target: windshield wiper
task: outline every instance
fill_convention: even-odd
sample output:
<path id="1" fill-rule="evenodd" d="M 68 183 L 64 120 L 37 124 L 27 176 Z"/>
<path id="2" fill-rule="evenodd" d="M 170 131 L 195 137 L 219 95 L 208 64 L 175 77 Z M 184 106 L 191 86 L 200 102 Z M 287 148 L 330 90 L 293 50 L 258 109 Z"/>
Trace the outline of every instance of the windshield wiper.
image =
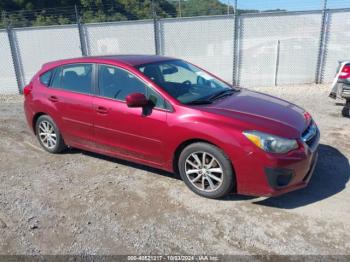
<path id="1" fill-rule="evenodd" d="M 239 91 L 240 90 L 230 89 L 225 89 L 210 96 L 206 98 L 196 100 L 186 103 L 188 105 L 195 105 L 206 104 L 210 104 L 217 99 L 227 96 L 231 95 L 234 93 Z"/>
<path id="2" fill-rule="evenodd" d="M 227 89 L 216 93 L 208 98 L 209 101 L 213 101 L 220 98 L 231 95 L 236 92 L 237 92 L 236 90 L 232 89 Z"/>
<path id="3" fill-rule="evenodd" d="M 188 105 L 198 105 L 207 104 L 211 104 L 212 102 L 212 101 L 205 99 L 200 99 L 196 100 L 186 103 Z"/>

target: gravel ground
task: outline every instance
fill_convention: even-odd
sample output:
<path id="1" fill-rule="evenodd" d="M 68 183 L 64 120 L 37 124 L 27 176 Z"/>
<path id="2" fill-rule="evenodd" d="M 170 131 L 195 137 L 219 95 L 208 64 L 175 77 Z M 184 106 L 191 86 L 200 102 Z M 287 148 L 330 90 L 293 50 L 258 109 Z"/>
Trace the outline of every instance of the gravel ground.
<path id="1" fill-rule="evenodd" d="M 325 86 L 308 85 L 271 88 L 256 88 L 256 90 L 276 95 L 304 107 L 314 116 L 322 132 L 319 161 L 314 174 L 307 188 L 275 198 L 258 198 L 232 195 L 222 200 L 209 200 L 195 195 L 173 174 L 79 150 L 71 150 L 61 155 L 52 155 L 43 151 L 27 126 L 24 118 L 21 96 L 0 96 L 0 254 L 188 254 L 350 254 L 350 190 L 348 184 L 350 172 L 350 120 L 340 116 L 341 107 L 327 97 L 329 88 Z"/>

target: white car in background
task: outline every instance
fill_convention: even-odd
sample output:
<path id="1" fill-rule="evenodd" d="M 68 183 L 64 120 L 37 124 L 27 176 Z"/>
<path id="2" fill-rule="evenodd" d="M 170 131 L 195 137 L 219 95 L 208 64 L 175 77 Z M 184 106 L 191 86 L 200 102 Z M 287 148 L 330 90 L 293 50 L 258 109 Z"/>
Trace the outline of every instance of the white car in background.
<path id="1" fill-rule="evenodd" d="M 346 60 L 344 61 L 339 61 L 339 65 L 337 71 L 337 73 L 332 85 L 332 89 L 330 94 L 329 95 L 331 98 L 336 99 L 338 98 L 346 100 L 345 105 L 342 111 L 342 115 L 345 117 L 350 117 L 350 60 Z"/>

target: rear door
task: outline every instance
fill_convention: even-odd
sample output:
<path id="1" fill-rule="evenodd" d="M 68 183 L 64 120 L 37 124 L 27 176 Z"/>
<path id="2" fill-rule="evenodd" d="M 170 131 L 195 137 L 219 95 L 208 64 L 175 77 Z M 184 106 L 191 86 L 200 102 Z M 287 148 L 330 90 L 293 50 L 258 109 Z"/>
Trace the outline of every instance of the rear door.
<path id="1" fill-rule="evenodd" d="M 94 98 L 93 104 L 94 110 L 94 130 L 97 147 L 102 150 L 109 153 L 125 156 L 132 159 L 137 159 L 147 163 L 152 163 L 158 165 L 162 165 L 164 158 L 164 137 L 166 136 L 168 127 L 166 119 L 167 115 L 164 99 L 156 92 L 132 73 L 126 70 L 114 66 L 104 65 L 99 65 L 98 81 L 99 91 L 99 96 Z M 140 108 L 129 108 L 125 101 L 125 97 L 132 93 L 143 93 L 154 102 L 154 106 L 148 110 Z"/>
<path id="2" fill-rule="evenodd" d="M 76 63 L 62 66 L 56 69 L 51 84 L 50 91 L 47 98 L 57 109 L 57 114 L 60 118 L 61 127 L 60 128 L 64 136 L 65 141 L 70 145 L 93 147 L 93 112 L 92 103 L 94 66 L 93 64 L 85 63 Z"/>

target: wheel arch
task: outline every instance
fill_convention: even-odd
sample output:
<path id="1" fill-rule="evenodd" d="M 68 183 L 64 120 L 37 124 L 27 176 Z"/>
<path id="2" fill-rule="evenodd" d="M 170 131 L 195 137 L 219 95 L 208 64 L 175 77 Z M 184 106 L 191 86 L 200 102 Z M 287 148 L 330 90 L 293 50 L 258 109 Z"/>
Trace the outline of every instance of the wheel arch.
<path id="1" fill-rule="evenodd" d="M 175 173 L 179 175 L 178 162 L 180 155 L 184 148 L 185 148 L 191 144 L 201 142 L 211 144 L 215 146 L 217 146 L 211 142 L 207 140 L 201 139 L 188 139 L 179 144 L 175 150 L 173 156 L 172 166 Z"/>
<path id="2" fill-rule="evenodd" d="M 33 116 L 32 121 L 32 128 L 35 135 L 36 135 L 36 126 L 37 120 L 38 120 L 40 116 L 44 115 L 48 115 L 47 113 L 43 112 L 38 112 Z"/>
<path id="3" fill-rule="evenodd" d="M 200 142 L 210 144 L 216 147 L 222 151 L 228 158 L 230 162 L 233 172 L 235 181 L 237 181 L 236 179 L 236 175 L 234 165 L 232 159 L 230 159 L 223 149 L 224 148 L 222 148 L 216 144 L 208 140 L 199 138 L 195 138 L 191 139 L 188 139 L 179 144 L 175 150 L 173 156 L 172 166 L 173 170 L 176 174 L 179 174 L 178 162 L 180 155 L 184 148 L 194 143 L 196 143 Z M 235 182 L 234 188 L 234 192 L 236 192 L 236 184 Z"/>

